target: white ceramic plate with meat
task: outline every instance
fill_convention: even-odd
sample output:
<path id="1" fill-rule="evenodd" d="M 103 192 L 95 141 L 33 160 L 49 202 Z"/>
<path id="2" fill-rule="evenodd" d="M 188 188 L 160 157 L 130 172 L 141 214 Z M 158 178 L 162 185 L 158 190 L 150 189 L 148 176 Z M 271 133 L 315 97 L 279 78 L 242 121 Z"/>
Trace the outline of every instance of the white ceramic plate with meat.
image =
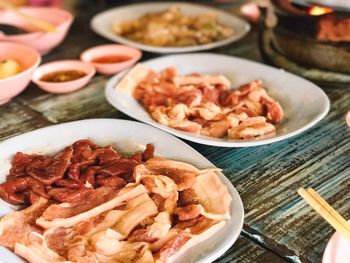
<path id="1" fill-rule="evenodd" d="M 231 140 L 224 138 L 215 138 L 182 131 L 161 124 L 155 121 L 138 101 L 133 96 L 115 88 L 126 72 L 123 72 L 113 77 L 107 84 L 105 93 L 108 101 L 117 109 L 135 119 L 152 125 L 184 139 L 198 143 L 215 146 L 226 147 L 247 147 L 267 144 L 283 140 L 299 134 L 313 126 L 326 116 L 329 110 L 330 104 L 329 100 L 325 93 L 316 85 L 300 77 L 284 71 L 258 63 L 239 58 L 208 53 L 200 53 L 196 54 L 186 54 L 166 56 L 150 60 L 142 64 L 158 72 L 167 67 L 175 67 L 180 75 L 193 73 L 212 74 L 221 74 L 228 78 L 231 82 L 233 87 L 237 87 L 243 84 L 257 79 L 262 80 L 269 95 L 280 103 L 284 112 L 284 117 L 281 123 L 276 125 L 276 134 L 267 138 Z"/>
<path id="2" fill-rule="evenodd" d="M 0 171 L 1 181 L 5 181 L 5 178 L 9 171 L 11 159 L 16 152 L 20 151 L 24 153 L 29 153 L 52 154 L 61 150 L 66 146 L 80 139 L 90 139 L 100 145 L 114 144 L 122 152 L 131 152 L 139 151 L 147 143 L 151 143 L 156 147 L 155 155 L 182 161 L 192 164 L 199 168 L 214 167 L 208 160 L 192 148 L 180 140 L 165 132 L 145 124 L 125 120 L 103 119 L 91 119 L 62 124 L 40 129 L 6 140 L 0 144 Z M 243 207 L 239 194 L 227 178 L 222 173 L 218 173 L 219 177 L 227 187 L 232 199 L 230 210 L 231 218 L 227 220 L 224 226 L 208 239 L 201 242 L 190 248 L 180 257 L 176 259 L 176 262 L 211 262 L 223 254 L 235 241 L 238 237 L 243 225 L 244 214 Z M 23 260 L 4 247 L 0 247 L 1 262 L 8 263 L 16 263 L 23 262 Z M 6 214 L 12 210 L 5 202 L 0 201 L 0 217 Z"/>
<path id="3" fill-rule="evenodd" d="M 93 17 L 91 21 L 91 27 L 94 32 L 112 41 L 124 44 L 146 51 L 157 53 L 177 53 L 192 52 L 211 49 L 229 44 L 240 39 L 248 33 L 250 29 L 250 25 L 245 21 L 224 11 L 201 5 L 181 2 L 160 2 L 158 3 L 144 3 L 136 4 L 120 7 L 105 11 Z M 115 34 L 112 30 L 112 26 L 115 21 L 119 21 L 123 22 L 139 18 L 147 13 L 153 13 L 163 11 L 172 6 L 176 6 L 180 7 L 183 14 L 191 16 L 196 16 L 200 14 L 211 12 L 218 14 L 218 20 L 221 24 L 234 29 L 233 35 L 225 39 L 206 44 L 181 47 L 160 47 L 147 45 L 132 41 L 122 36 Z"/>

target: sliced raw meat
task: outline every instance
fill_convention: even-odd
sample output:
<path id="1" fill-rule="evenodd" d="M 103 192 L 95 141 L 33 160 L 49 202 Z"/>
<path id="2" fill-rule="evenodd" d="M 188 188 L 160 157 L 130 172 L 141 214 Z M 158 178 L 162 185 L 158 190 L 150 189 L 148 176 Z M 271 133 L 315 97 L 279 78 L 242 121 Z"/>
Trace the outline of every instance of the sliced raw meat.
<path id="1" fill-rule="evenodd" d="M 116 225 L 113 226 L 112 229 L 119 233 L 124 237 L 127 237 L 132 230 L 141 222 L 145 219 L 149 217 L 158 213 L 157 207 L 150 197 L 146 193 L 139 196 L 128 201 L 125 209 L 125 213 L 120 217 Z"/>
<path id="2" fill-rule="evenodd" d="M 48 195 L 53 199 L 59 202 L 64 203 L 74 203 L 78 202 L 80 203 L 87 199 L 91 194 L 93 190 L 90 188 L 82 187 L 77 189 L 67 188 L 54 188 L 48 192 Z"/>
<path id="3" fill-rule="evenodd" d="M 15 211 L 10 213 L 2 218 L 0 222 L 0 245 L 5 246 L 9 248 L 14 249 L 14 247 L 17 242 L 26 243 L 30 243 L 32 240 L 37 238 L 35 233 L 36 229 L 34 227 L 36 219 L 41 215 L 43 211 L 47 208 L 48 204 L 47 199 L 43 198 L 39 198 L 39 200 L 31 206 L 23 210 L 19 211 Z"/>
<path id="4" fill-rule="evenodd" d="M 126 187 L 118 193 L 116 197 L 93 208 L 87 211 L 84 208 L 85 212 L 77 213 L 77 206 L 73 207 L 69 204 L 65 203 L 59 205 L 55 212 L 62 216 L 66 216 L 68 212 L 68 214 L 75 214 L 71 217 L 59 218 L 53 217 L 45 210 L 45 215 L 41 217 L 36 220 L 36 224 L 44 228 L 58 227 L 62 226 L 67 227 L 72 226 L 80 222 L 91 218 L 120 205 L 129 199 L 130 199 L 147 192 L 146 191 L 145 187 L 141 185 L 136 186 L 132 185 L 133 186 Z M 54 219 L 48 221 L 47 217 Z M 71 211 L 75 209 L 75 212 Z"/>
<path id="5" fill-rule="evenodd" d="M 207 83 L 211 85 L 215 85 L 220 84 L 229 87 L 231 86 L 230 82 L 227 78 L 222 75 L 189 75 L 187 76 L 174 76 L 173 80 L 176 86 L 190 85 L 192 84 L 196 85 L 204 83 Z"/>
<path id="6" fill-rule="evenodd" d="M 168 177 L 174 181 L 177 185 L 179 191 L 181 191 L 191 187 L 194 184 L 195 178 L 199 173 L 200 175 L 200 170 L 199 170 L 193 166 L 186 163 L 175 161 L 159 158 L 153 158 L 149 160 L 145 163 L 146 170 L 147 168 L 150 174 L 164 175 Z"/>
<path id="7" fill-rule="evenodd" d="M 36 243 L 27 245 L 27 246 L 20 243 L 16 243 L 14 251 L 16 254 L 21 256 L 29 262 L 32 263 L 59 263 L 63 262 L 68 263 L 65 259 L 57 254 L 53 251 L 43 246 Z"/>
<path id="8" fill-rule="evenodd" d="M 154 223 L 150 225 L 145 229 L 138 229 L 133 232 L 128 238 L 129 243 L 130 242 L 145 242 L 152 243 L 159 239 L 163 237 L 167 234 L 171 227 L 171 221 L 170 214 L 167 212 L 161 212 L 155 217 L 154 222 Z"/>
<path id="9" fill-rule="evenodd" d="M 113 198 L 114 188 L 108 187 L 101 187 L 91 192 L 91 194 L 85 199 L 83 204 L 81 201 L 75 202 L 69 204 L 63 203 L 65 204 L 54 204 L 50 206 L 45 210 L 42 217 L 48 220 L 51 220 L 59 218 L 66 218 L 74 216 L 87 211 Z"/>
<path id="10" fill-rule="evenodd" d="M 73 155 L 73 147 L 69 146 L 59 153 L 51 160 L 49 165 L 47 167 L 48 162 L 46 159 L 35 162 L 33 160 L 28 164 L 27 169 L 27 173 L 35 179 L 41 182 L 46 185 L 49 185 L 53 183 L 64 176 L 64 174 L 70 165 L 71 163 L 71 159 Z"/>
<path id="11" fill-rule="evenodd" d="M 5 201 L 10 203 L 14 205 L 19 205 L 27 203 L 27 200 L 30 204 L 35 196 L 33 195 L 49 198 L 48 194 L 46 192 L 44 185 L 40 182 L 28 176 L 22 177 L 14 178 L 8 180 L 0 185 L 0 197 Z"/>
<path id="12" fill-rule="evenodd" d="M 115 88 L 122 91 L 129 93 L 132 93 L 137 86 L 141 81 L 145 79 L 150 72 L 150 69 L 149 69 L 144 66 L 140 64 L 137 64 L 136 66 L 131 69 L 117 85 Z"/>
<path id="13" fill-rule="evenodd" d="M 145 174 L 140 170 L 146 169 L 145 173 L 149 172 L 145 166 L 141 164 L 135 171 L 134 176 L 137 183 L 141 182 L 147 189 L 149 193 L 156 194 L 151 197 L 156 203 L 159 211 L 166 211 L 171 213 L 175 209 L 178 198 L 178 193 L 177 191 L 178 187 L 172 179 L 166 176 L 160 175 L 155 175 Z M 158 202 L 152 198 L 160 199 L 157 197 L 160 196 L 161 198 L 160 202 Z"/>
<path id="14" fill-rule="evenodd" d="M 23 177 L 27 175 L 26 169 L 27 165 L 31 162 L 34 157 L 39 156 L 35 154 L 31 155 L 30 155 L 19 152 L 17 152 L 14 156 L 11 163 L 12 166 L 9 173 L 9 177 Z"/>
<path id="15" fill-rule="evenodd" d="M 230 218 L 230 206 L 232 199 L 227 189 L 227 186 L 223 184 L 217 174 L 213 171 L 208 171 L 205 173 L 203 173 L 197 176 L 193 188 L 197 199 L 202 208 L 201 214 L 208 218 L 216 220 L 224 220 Z"/>
<path id="16" fill-rule="evenodd" d="M 176 252 L 180 250 L 183 245 L 191 239 L 191 237 L 188 233 L 184 232 L 180 232 L 173 238 L 167 241 L 160 250 L 160 251 L 155 254 L 155 257 L 156 261 L 154 262 L 166 262 L 168 258 L 175 254 Z"/>

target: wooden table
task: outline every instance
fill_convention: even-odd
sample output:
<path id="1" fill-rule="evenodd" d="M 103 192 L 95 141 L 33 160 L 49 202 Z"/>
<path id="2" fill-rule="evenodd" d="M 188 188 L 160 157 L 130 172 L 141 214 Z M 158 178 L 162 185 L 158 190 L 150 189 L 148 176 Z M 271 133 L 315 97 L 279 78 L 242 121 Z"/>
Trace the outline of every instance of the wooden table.
<path id="1" fill-rule="evenodd" d="M 350 108 L 350 93 L 348 87 L 340 89 L 329 89 L 323 87 L 331 100 L 332 107 L 327 117 L 312 129 L 288 140 L 270 145 L 241 149 L 218 148 L 189 143 L 218 167 L 223 168 L 226 175 L 236 187 L 243 201 L 246 214 L 244 228 L 237 242 L 216 262 L 320 262 L 326 243 L 334 231 L 325 221 L 321 218 L 297 195 L 298 187 L 313 187 L 346 218 L 350 218 L 350 196 L 349 192 L 350 180 L 350 130 L 345 123 L 345 114 Z M 119 112 L 107 103 L 104 97 L 104 86 L 109 77 L 97 75 L 83 90 L 64 95 L 56 95 L 44 93 L 33 85 L 9 103 L 0 107 L 0 140 L 42 127 L 75 120 L 91 118 L 130 118 Z M 89 31 L 89 22 L 93 14 L 107 8 L 102 0 L 96 4 L 83 0 L 84 5 L 75 6 L 76 19 L 68 36 L 64 43 L 50 54 L 44 57 L 44 62 L 67 58 L 78 58 L 80 53 L 86 48 L 94 45 L 109 42 Z M 261 61 L 260 55 L 258 51 L 256 30 L 253 30 L 249 35 L 237 43 L 211 51 Z M 237 10 L 237 5 L 232 4 L 220 7 Z M 143 59 L 155 57 L 155 54 L 145 54 Z"/>

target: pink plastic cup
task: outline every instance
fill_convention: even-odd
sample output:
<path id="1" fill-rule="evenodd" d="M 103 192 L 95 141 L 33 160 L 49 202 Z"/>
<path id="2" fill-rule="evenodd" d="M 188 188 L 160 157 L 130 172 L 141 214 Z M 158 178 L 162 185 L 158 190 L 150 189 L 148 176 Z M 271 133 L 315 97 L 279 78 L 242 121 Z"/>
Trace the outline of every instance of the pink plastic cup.
<path id="1" fill-rule="evenodd" d="M 32 76 L 33 71 L 37 68 L 40 63 L 41 59 L 40 54 L 35 50 L 31 48 L 21 44 L 6 42 L 0 42 L 0 61 L 7 59 L 12 59 L 16 61 L 20 64 L 22 71 L 18 74 L 4 79 L 0 79 L 0 105 L 4 104 L 20 93 L 26 88 L 30 81 Z"/>
<path id="2" fill-rule="evenodd" d="M 63 93 L 68 93 L 79 89 L 85 86 L 95 74 L 95 68 L 91 64 L 87 63 L 77 60 L 60 60 L 62 61 L 57 61 L 45 64 L 36 69 L 33 75 L 32 80 L 35 84 L 45 91 L 58 94 Z M 62 82 L 52 82 L 42 81 L 41 78 L 46 74 L 55 72 L 60 71 L 65 71 L 68 70 L 76 70 L 81 71 L 86 73 L 86 75 L 78 79 L 70 81 Z"/>
<path id="3" fill-rule="evenodd" d="M 86 50 L 81 54 L 80 59 L 83 61 L 90 63 L 94 65 L 98 73 L 108 75 L 115 74 L 125 69 L 130 67 L 134 64 L 141 58 L 142 54 L 140 50 L 127 46 L 115 44 L 110 44 L 106 45 L 102 45 L 90 48 Z M 109 56 L 125 56 L 130 58 L 128 60 L 116 63 L 98 63 L 92 61 L 96 59 Z"/>

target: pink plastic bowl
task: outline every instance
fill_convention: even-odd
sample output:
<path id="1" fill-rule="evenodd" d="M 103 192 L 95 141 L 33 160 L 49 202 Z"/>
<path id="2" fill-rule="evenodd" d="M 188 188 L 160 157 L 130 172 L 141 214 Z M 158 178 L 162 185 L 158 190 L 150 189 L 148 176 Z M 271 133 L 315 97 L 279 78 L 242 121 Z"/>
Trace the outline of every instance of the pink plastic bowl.
<path id="1" fill-rule="evenodd" d="M 27 86 L 31 79 L 33 71 L 37 68 L 40 63 L 41 59 L 40 54 L 35 50 L 27 46 L 15 43 L 4 42 L 0 42 L 0 61 L 7 59 L 13 59 L 17 61 L 21 66 L 22 71 L 18 74 L 11 77 L 0 80 L 0 105 L 4 104 L 17 95 L 23 91 Z"/>
<path id="2" fill-rule="evenodd" d="M 131 66 L 137 62 L 141 58 L 142 54 L 140 50 L 128 46 L 113 44 L 106 45 L 102 45 L 91 48 L 86 50 L 81 54 L 80 59 L 83 61 L 88 62 L 94 65 L 98 73 L 110 75 L 111 74 L 115 74 Z M 95 59 L 107 56 L 114 56 L 119 55 L 130 57 L 130 59 L 122 62 L 116 63 L 101 63 L 91 62 Z"/>
<path id="3" fill-rule="evenodd" d="M 15 35 L 6 35 L 0 32 L 0 41 L 9 41 L 27 45 L 37 50 L 41 54 L 46 54 L 61 43 L 65 37 L 73 21 L 73 16 L 69 12 L 62 9 L 46 7 L 23 7 L 19 9 L 24 13 L 25 13 L 33 17 L 42 19 L 55 25 L 57 30 L 53 32 L 48 32 L 40 31 L 24 19 L 10 11 L 2 11 L 0 18 L 0 23 L 16 26 L 25 30 L 30 31 L 30 33 L 27 33 Z"/>
<path id="4" fill-rule="evenodd" d="M 83 87 L 88 83 L 95 73 L 95 68 L 91 64 L 79 61 L 80 60 L 61 60 L 63 61 L 58 61 L 45 64 L 36 69 L 31 80 L 42 89 L 48 92 L 53 93 L 68 93 L 74 91 Z M 40 79 L 46 74 L 58 71 L 63 71 L 66 70 L 76 70 L 85 72 L 87 75 L 78 79 L 70 81 L 62 82 L 51 82 L 41 81 Z"/>

